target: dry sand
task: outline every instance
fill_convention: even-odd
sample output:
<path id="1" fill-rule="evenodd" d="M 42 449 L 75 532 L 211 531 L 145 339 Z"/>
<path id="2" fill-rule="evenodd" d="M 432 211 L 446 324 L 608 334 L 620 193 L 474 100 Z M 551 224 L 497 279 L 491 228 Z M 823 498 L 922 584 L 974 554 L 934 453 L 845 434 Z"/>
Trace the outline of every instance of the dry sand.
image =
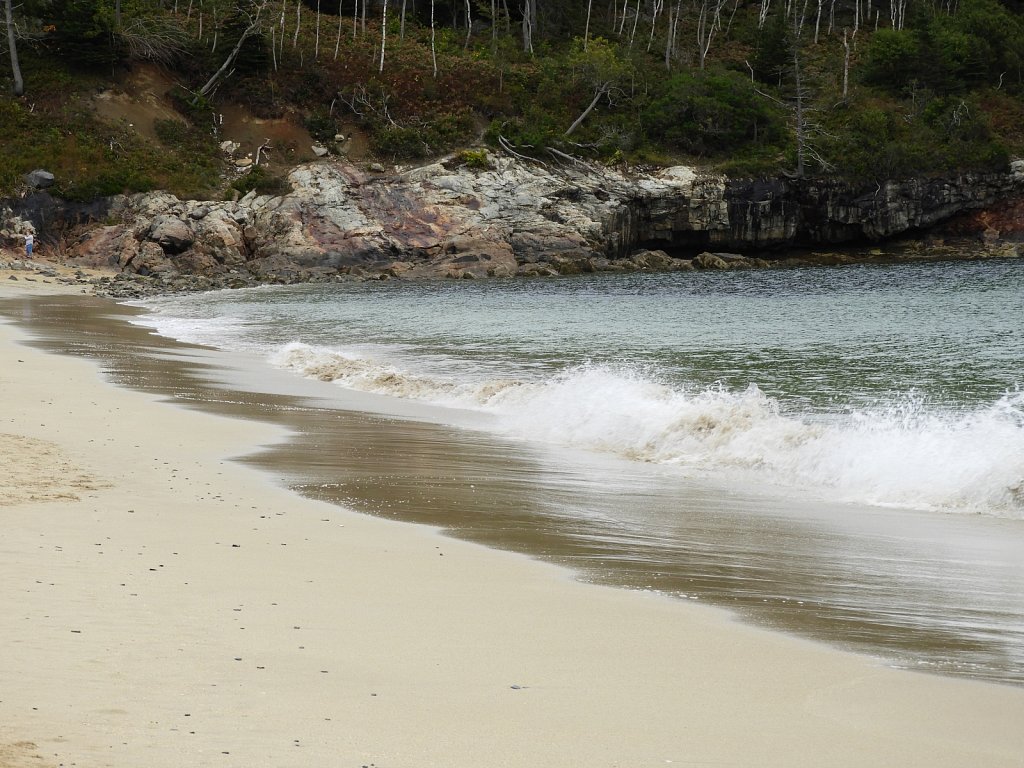
<path id="1" fill-rule="evenodd" d="M 272 427 L 197 413 L 104 382 L 91 362 L 48 355 L 18 343 L 20 328 L 0 324 L 0 616 L 0 767 L 375 766 L 382 768 L 653 765 L 983 767 L 1024 766 L 1024 690 L 887 669 L 877 661 L 742 625 L 720 611 L 653 595 L 578 583 L 558 568 L 445 537 L 422 527 L 365 517 L 296 496 L 229 458 L 285 436 Z M 0 277 L 0 295 L 52 287 Z"/>

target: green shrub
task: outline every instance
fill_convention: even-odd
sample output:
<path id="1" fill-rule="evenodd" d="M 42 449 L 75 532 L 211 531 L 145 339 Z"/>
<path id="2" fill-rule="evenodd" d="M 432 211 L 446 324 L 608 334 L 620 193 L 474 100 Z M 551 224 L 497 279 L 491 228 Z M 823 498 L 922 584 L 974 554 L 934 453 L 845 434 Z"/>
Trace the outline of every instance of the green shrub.
<path id="1" fill-rule="evenodd" d="M 922 84 L 942 92 L 960 92 L 971 86 L 990 83 L 1011 75 L 1009 83 L 1020 89 L 1022 66 L 1024 62 L 1024 22 L 1019 14 L 1014 14 L 996 0 L 962 0 L 955 13 L 940 12 L 928 15 L 919 9 L 910 26 L 902 30 L 880 29 L 872 35 L 867 46 L 862 72 L 862 81 L 899 95 L 914 84 Z"/>
<path id="2" fill-rule="evenodd" d="M 471 140 L 474 134 L 474 126 L 471 113 L 465 112 L 460 114 L 442 114 L 421 122 L 417 121 L 406 125 L 390 124 L 377 127 L 372 133 L 372 144 L 377 151 L 394 159 L 421 159 L 441 154 Z"/>
<path id="3" fill-rule="evenodd" d="M 898 92 L 903 90 L 912 80 L 922 80 L 921 61 L 921 48 L 919 36 L 914 30 L 901 30 L 881 29 L 872 36 L 868 44 L 862 69 L 862 78 L 865 83 L 876 85 Z"/>
<path id="4" fill-rule="evenodd" d="M 491 168 L 491 162 L 489 154 L 486 149 L 466 149 L 462 150 L 457 154 L 456 159 L 462 164 L 474 170 L 487 170 Z"/>
<path id="5" fill-rule="evenodd" d="M 972 169 L 997 170 L 1007 167 L 1008 153 L 999 141 L 994 138 L 979 107 L 957 96 L 930 101 L 918 117 L 908 113 L 902 104 L 891 102 L 879 102 L 854 106 L 830 132 L 832 138 L 824 150 L 842 176 L 869 179 L 899 178 Z"/>
<path id="6" fill-rule="evenodd" d="M 709 70 L 705 72 L 680 73 L 668 80 L 661 92 L 643 111 L 641 119 L 649 139 L 693 155 L 716 156 L 727 152 L 734 153 L 750 146 L 775 146 L 785 137 L 785 117 L 778 107 L 757 92 L 750 80 L 737 72 Z"/>
<path id="7" fill-rule="evenodd" d="M 318 108 L 304 118 L 304 125 L 311 136 L 323 142 L 333 141 L 334 137 L 338 132 L 338 124 L 335 118 L 330 114 L 329 110 Z"/>

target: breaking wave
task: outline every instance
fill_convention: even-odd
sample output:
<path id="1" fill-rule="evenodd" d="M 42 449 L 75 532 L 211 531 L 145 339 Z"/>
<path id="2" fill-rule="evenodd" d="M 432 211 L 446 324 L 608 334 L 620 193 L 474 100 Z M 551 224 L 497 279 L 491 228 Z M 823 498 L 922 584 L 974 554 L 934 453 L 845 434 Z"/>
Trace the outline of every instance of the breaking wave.
<path id="1" fill-rule="evenodd" d="M 494 414 L 501 431 L 521 438 L 609 453 L 628 459 L 675 466 L 698 472 L 740 471 L 765 482 L 809 489 L 848 501 L 1024 518 L 1024 391 L 1009 392 L 994 402 L 967 412 L 935 406 L 912 392 L 869 407 L 852 407 L 829 413 L 794 413 L 752 384 L 740 392 L 718 386 L 693 390 L 659 381 L 656 371 L 596 364 L 576 366 L 538 380 L 458 378 L 405 371 L 399 364 L 295 342 L 280 349 L 272 362 L 308 377 L 336 383 L 350 389 L 449 406 L 478 409 Z"/>

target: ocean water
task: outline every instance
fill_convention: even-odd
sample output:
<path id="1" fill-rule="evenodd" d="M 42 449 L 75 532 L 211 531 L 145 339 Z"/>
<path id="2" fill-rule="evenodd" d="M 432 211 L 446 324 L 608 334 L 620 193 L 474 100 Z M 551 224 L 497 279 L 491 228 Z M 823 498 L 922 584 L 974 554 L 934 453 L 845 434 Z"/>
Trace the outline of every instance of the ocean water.
<path id="1" fill-rule="evenodd" d="M 565 545 L 509 544 L 536 554 L 567 552 L 586 539 L 588 554 L 566 558 L 594 578 L 730 605 L 755 620 L 879 655 L 904 666 L 1024 684 L 1024 261 L 991 261 L 712 273 L 597 275 L 561 279 L 417 282 L 396 281 L 271 287 L 146 300 L 136 321 L 171 339 L 243 353 L 263 364 L 340 392 L 361 392 L 424 408 L 424 419 L 450 423 L 517 448 L 544 469 L 570 462 L 573 476 L 553 484 L 543 469 L 514 479 L 521 499 L 545 496 L 546 528 Z M 480 503 L 479 516 L 506 517 L 503 531 L 538 525 Z M 373 511 L 369 491 L 353 495 L 350 488 L 336 500 Z M 416 506 L 417 489 L 409 484 L 407 506 Z M 316 481 L 325 490 L 336 485 L 321 473 Z"/>
<path id="2" fill-rule="evenodd" d="M 274 365 L 342 387 L 489 414 L 489 429 L 533 441 L 569 446 L 721 477 L 742 474 L 745 480 L 814 493 L 829 499 L 1024 519 L 1024 263 L 1001 261 L 809 270 L 602 276 L 558 280 L 307 285 L 153 299 L 142 321 L 174 339 L 255 353 Z"/>

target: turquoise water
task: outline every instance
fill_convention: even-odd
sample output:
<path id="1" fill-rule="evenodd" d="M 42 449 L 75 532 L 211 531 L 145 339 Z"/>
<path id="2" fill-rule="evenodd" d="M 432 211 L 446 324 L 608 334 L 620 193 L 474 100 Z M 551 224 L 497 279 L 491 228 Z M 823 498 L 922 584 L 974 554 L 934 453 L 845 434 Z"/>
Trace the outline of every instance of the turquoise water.
<path id="1" fill-rule="evenodd" d="M 564 563 L 585 578 L 725 605 L 756 622 L 879 656 L 893 665 L 1024 685 L 1024 261 L 988 261 L 803 270 L 594 276 L 540 280 L 347 283 L 264 288 L 148 300 L 138 321 L 168 337 L 241 353 L 257 366 L 243 371 L 250 392 L 284 376 L 318 398 L 294 412 L 297 439 L 287 455 L 267 455 L 265 466 L 289 465 L 284 474 L 302 492 L 372 513 L 440 526 L 464 537 Z M 417 422 L 380 417 L 399 410 Z M 365 417 L 382 402 L 402 405 Z"/>

